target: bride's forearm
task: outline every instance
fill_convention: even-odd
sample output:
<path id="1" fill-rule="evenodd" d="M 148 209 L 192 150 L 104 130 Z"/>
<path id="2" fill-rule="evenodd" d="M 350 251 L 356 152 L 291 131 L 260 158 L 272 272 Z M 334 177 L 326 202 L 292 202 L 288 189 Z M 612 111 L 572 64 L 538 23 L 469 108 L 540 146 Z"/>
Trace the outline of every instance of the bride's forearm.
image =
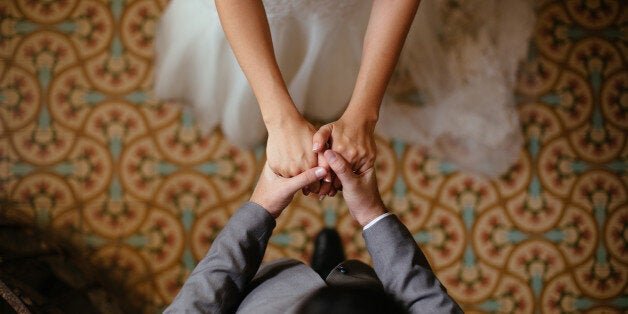
<path id="1" fill-rule="evenodd" d="M 259 103 L 264 121 L 267 126 L 278 124 L 283 120 L 299 118 L 300 114 L 297 110 L 289 94 L 276 60 L 273 48 L 270 30 L 262 0 L 247 0 L 243 1 L 223 0 L 215 0 L 216 6 L 223 29 L 239 64 L 248 80 Z"/>
<path id="2" fill-rule="evenodd" d="M 420 0 L 374 0 L 364 40 L 361 64 L 351 100 L 344 115 L 359 118 L 365 121 L 376 122 L 379 116 L 379 109 L 387 86 L 398 59 L 402 47 L 419 5 Z"/>

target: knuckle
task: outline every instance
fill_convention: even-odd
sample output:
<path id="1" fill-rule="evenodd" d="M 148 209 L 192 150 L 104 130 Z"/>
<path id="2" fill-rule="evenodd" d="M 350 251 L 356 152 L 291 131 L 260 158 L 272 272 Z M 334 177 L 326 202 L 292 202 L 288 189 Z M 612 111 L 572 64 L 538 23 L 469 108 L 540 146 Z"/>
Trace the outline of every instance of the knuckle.
<path id="1" fill-rule="evenodd" d="M 342 153 L 346 151 L 346 146 L 343 144 L 335 144 L 334 146 L 333 144 L 333 149 L 337 152 L 342 154 Z"/>
<path id="2" fill-rule="evenodd" d="M 346 152 L 346 154 L 348 161 L 354 161 L 356 158 L 357 160 L 358 152 L 354 149 L 348 149 Z"/>
<path id="3" fill-rule="evenodd" d="M 358 149 L 356 153 L 357 157 L 359 157 L 361 159 L 367 158 L 368 157 L 368 153 L 366 149 Z"/>
<path id="4" fill-rule="evenodd" d="M 290 167 L 288 173 L 290 177 L 294 176 L 298 174 L 298 169 L 295 167 Z"/>

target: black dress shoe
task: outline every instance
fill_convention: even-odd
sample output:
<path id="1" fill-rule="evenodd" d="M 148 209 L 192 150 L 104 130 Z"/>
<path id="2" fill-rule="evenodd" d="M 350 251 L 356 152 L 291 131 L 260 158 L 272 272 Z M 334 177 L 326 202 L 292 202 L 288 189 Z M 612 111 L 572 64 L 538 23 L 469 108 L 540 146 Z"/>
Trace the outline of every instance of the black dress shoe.
<path id="1" fill-rule="evenodd" d="M 316 238 L 314 246 L 314 251 L 312 257 L 311 266 L 324 280 L 330 272 L 339 264 L 345 260 L 344 252 L 339 234 L 335 229 L 326 227 L 319 232 Z"/>

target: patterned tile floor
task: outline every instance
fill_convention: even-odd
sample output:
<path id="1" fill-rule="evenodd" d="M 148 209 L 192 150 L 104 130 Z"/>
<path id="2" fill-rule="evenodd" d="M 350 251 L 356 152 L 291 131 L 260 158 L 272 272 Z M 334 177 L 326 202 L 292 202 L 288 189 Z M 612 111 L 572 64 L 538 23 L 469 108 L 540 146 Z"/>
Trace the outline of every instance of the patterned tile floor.
<path id="1" fill-rule="evenodd" d="M 154 26 L 167 0 L 5 0 L 0 3 L 0 198 L 17 204 L 16 214 L 42 227 L 66 234 L 86 248 L 89 258 L 149 301 L 148 312 L 167 304 L 235 209 L 248 197 L 263 158 L 260 152 L 244 152 L 231 147 L 218 132 L 201 137 L 190 114 L 153 99 L 151 91 Z M 502 177 L 491 180 L 461 172 L 421 150 L 397 141 L 379 140 L 379 183 L 389 207 L 405 221 L 422 246 L 440 278 L 468 313 L 621 313 L 628 310 L 628 207 L 626 197 L 628 178 L 628 69 L 628 9 L 622 0 L 550 0 L 538 2 L 538 24 L 528 62 L 523 66 L 518 88 L 519 108 L 526 144 L 516 165 Z M 311 239 L 323 225 L 335 225 L 340 231 L 349 256 L 369 261 L 360 234 L 339 197 L 320 201 L 299 195 L 279 221 L 265 259 L 287 256 L 308 261 L 312 248 Z"/>

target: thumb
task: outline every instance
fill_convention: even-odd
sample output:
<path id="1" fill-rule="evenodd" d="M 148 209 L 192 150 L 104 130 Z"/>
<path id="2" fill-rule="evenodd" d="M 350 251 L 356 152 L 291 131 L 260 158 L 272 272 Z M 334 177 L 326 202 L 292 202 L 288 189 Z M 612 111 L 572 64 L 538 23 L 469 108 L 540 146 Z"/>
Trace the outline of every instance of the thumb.
<path id="1" fill-rule="evenodd" d="M 325 148 L 325 145 L 328 141 L 331 135 L 332 129 L 331 125 L 329 124 L 323 126 L 314 134 L 313 139 L 313 151 L 318 153 L 322 152 Z"/>
<path id="2" fill-rule="evenodd" d="M 351 169 L 351 165 L 339 154 L 331 150 L 324 151 L 324 155 L 329 165 L 336 175 L 340 180 L 343 184 L 348 181 L 352 179 L 353 173 Z"/>
<path id="3" fill-rule="evenodd" d="M 295 192 L 311 184 L 320 180 L 327 175 L 327 170 L 322 167 L 314 167 L 286 180 L 286 184 L 290 189 L 291 191 Z"/>

